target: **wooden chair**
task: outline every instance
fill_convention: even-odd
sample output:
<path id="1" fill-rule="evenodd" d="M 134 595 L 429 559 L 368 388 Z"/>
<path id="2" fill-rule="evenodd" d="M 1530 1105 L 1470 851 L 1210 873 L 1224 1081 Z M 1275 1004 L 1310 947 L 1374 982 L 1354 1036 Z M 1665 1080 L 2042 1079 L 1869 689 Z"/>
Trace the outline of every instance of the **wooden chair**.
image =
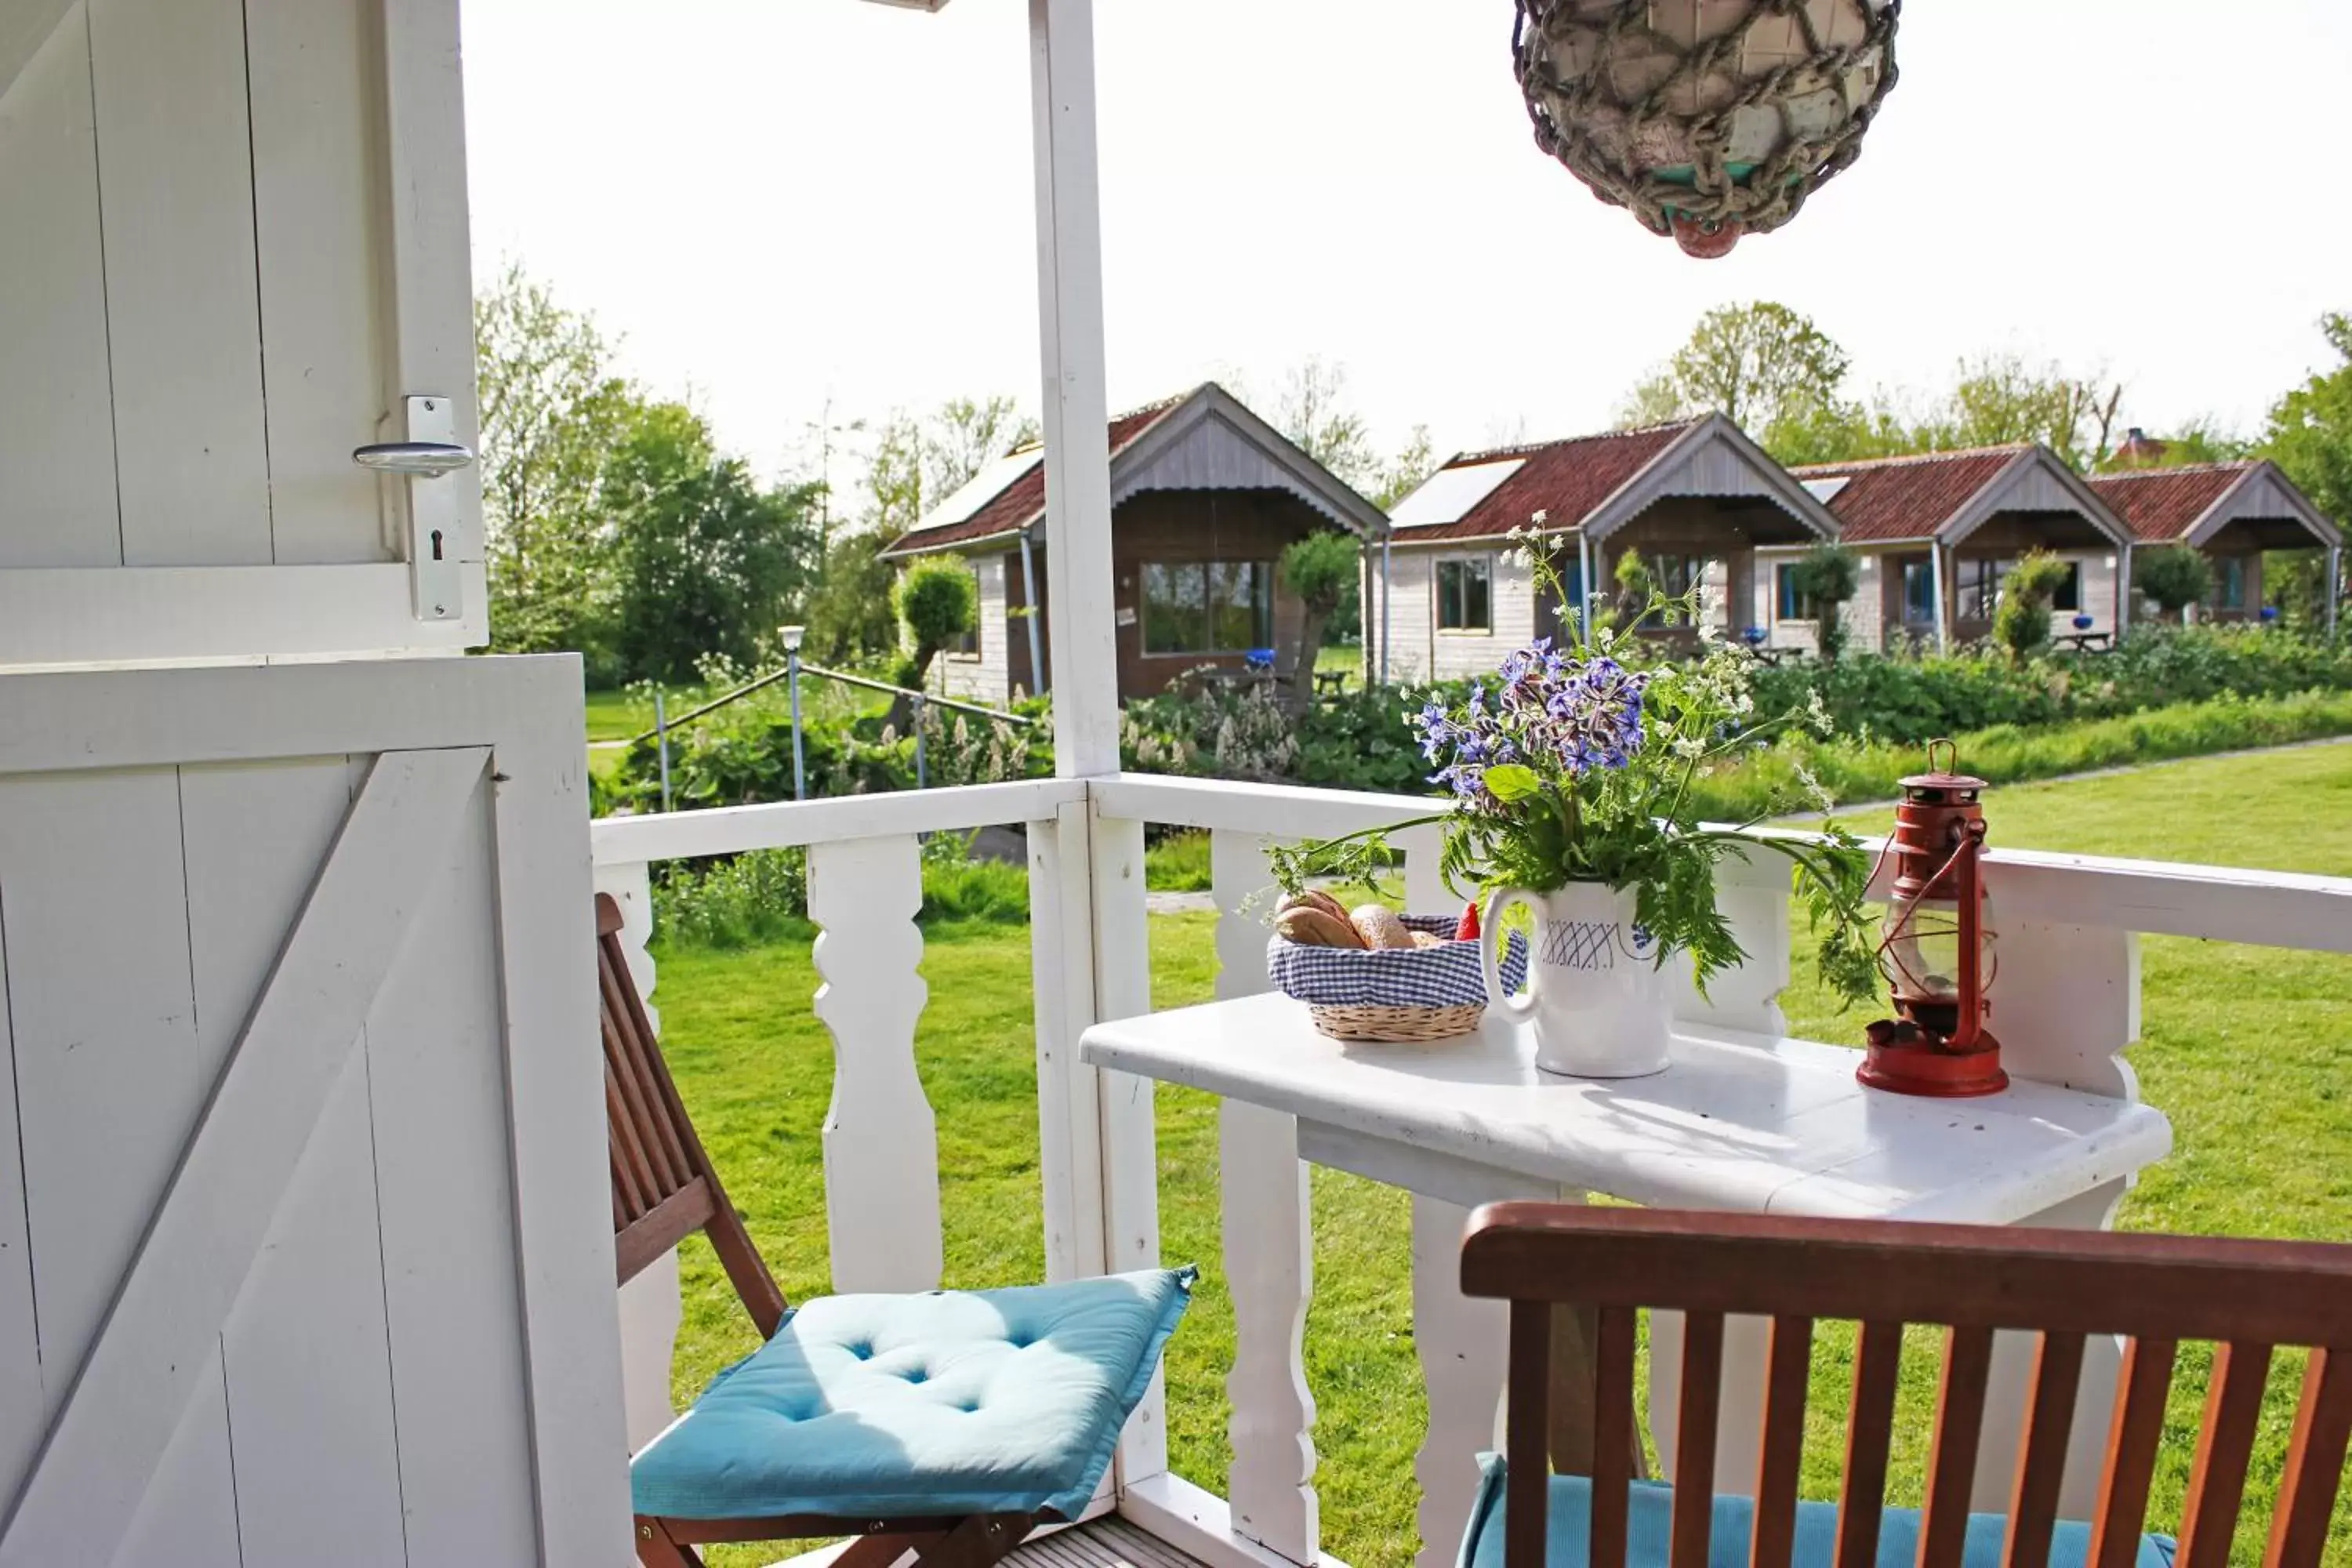
<path id="1" fill-rule="evenodd" d="M 1622 1568 L 1627 1562 L 1636 1312 L 1646 1306 L 1685 1312 L 1678 1432 L 1671 1509 L 1671 1568 L 1703 1568 L 1709 1559 L 1725 1315 L 1755 1314 L 1772 1320 L 1751 1551 L 1752 1568 L 1790 1568 L 1813 1326 L 1822 1318 L 1860 1321 L 1834 1557 L 1836 1568 L 1877 1563 L 1904 1324 L 1937 1324 L 1947 1329 L 1918 1560 L 1922 1568 L 1961 1563 L 1995 1330 L 2039 1331 L 2039 1349 L 2001 1561 L 2012 1568 L 2047 1564 L 2086 1338 L 2116 1334 L 2126 1342 L 2119 1391 L 2085 1561 L 2089 1568 L 2121 1568 L 2136 1561 L 2178 1345 L 2195 1339 L 2218 1342 L 2179 1543 L 2178 1568 L 2225 1568 L 2274 1347 L 2311 1347 L 2264 1561 L 2267 1568 L 2319 1568 L 2352 1429 L 2352 1247 L 2157 1235 L 2067 1232 L 1506 1204 L 1483 1208 L 1471 1219 L 1461 1262 L 1465 1293 L 1511 1301 L 1504 1553 L 1507 1568 L 1541 1568 L 1547 1554 L 1546 1428 L 1552 1310 L 1560 1303 L 1598 1309 L 1589 1556 L 1592 1568 Z"/>
<path id="2" fill-rule="evenodd" d="M 602 1026 L 618 1284 L 625 1283 L 687 1237 L 699 1231 L 708 1237 L 729 1279 L 766 1344 L 774 1342 L 789 1314 L 785 1299 L 747 1234 L 684 1110 L 628 970 L 620 940 L 622 912 L 608 895 L 596 898 Z M 871 1514 L 795 1513 L 732 1519 L 685 1518 L 640 1512 L 635 1518 L 636 1552 L 645 1568 L 698 1568 L 698 1544 L 847 1536 L 861 1537 L 836 1561 L 845 1568 L 887 1568 L 911 1549 L 924 1568 L 985 1568 L 1014 1549 L 1037 1524 L 1064 1521 L 1053 1509 L 943 1517 L 875 1517 Z M 1147 1378 L 1181 1303 L 1152 1344 L 1139 1375 Z M 1168 1275 L 1189 1288 L 1189 1270 Z M 1124 1410 L 1110 1421 L 1113 1436 Z"/>

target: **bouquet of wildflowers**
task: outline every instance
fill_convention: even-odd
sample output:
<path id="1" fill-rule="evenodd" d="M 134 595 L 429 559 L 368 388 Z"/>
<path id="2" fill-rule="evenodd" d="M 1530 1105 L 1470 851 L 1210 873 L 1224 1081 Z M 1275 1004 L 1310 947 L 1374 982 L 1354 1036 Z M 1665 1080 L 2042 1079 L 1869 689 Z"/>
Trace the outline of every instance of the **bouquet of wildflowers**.
<path id="1" fill-rule="evenodd" d="M 1506 658 L 1491 685 L 1480 683 L 1456 706 L 1434 700 L 1407 719 L 1454 807 L 1423 821 L 1444 824 L 1444 872 L 1449 884 L 1549 891 L 1579 880 L 1635 892 L 1637 921 L 1657 939 L 1660 960 L 1687 951 L 1699 985 L 1746 957 L 1716 905 L 1715 867 L 1740 848 L 1786 857 L 1812 922 L 1823 981 L 1851 1001 L 1875 993 L 1874 926 L 1863 902 L 1871 868 L 1856 839 L 1832 821 L 1819 838 L 1759 835 L 1756 823 L 1712 826 L 1694 820 L 1688 795 L 1702 770 L 1729 763 L 1800 723 L 1828 732 L 1819 700 L 1791 714 L 1758 715 L 1750 690 L 1754 653 L 1709 637 L 1696 599 L 1653 595 L 1650 615 L 1699 621 L 1701 657 L 1688 663 L 1649 663 L 1633 632 L 1584 626 L 1535 539 L 1526 550 L 1540 587 L 1561 595 L 1565 640 L 1540 640 Z M 1313 873 L 1362 880 L 1391 862 L 1383 832 L 1370 832 L 1273 851 L 1277 880 L 1293 892 Z M 1813 785 L 1814 804 L 1826 812 L 1827 794 Z"/>

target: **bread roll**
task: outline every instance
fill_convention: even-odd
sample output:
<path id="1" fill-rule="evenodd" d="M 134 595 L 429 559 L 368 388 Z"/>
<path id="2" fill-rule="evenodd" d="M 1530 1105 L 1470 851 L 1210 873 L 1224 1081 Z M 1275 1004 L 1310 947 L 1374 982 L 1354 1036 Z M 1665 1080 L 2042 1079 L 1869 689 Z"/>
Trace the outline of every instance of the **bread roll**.
<path id="1" fill-rule="evenodd" d="M 1350 911 L 1349 920 L 1360 936 L 1364 946 L 1372 949 L 1406 949 L 1413 947 L 1412 933 L 1397 913 L 1381 903 L 1368 903 Z"/>
<path id="2" fill-rule="evenodd" d="M 1367 945 L 1353 924 L 1345 918 L 1329 914 L 1318 908 L 1304 904 L 1286 910 L 1276 918 L 1276 930 L 1284 939 L 1305 945 L 1349 948 L 1361 948 Z"/>

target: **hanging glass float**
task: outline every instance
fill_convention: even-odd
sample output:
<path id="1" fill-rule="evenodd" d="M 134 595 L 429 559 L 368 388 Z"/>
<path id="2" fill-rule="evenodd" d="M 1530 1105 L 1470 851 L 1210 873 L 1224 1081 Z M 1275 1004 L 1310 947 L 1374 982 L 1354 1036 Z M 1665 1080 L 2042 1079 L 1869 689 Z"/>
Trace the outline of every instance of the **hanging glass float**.
<path id="1" fill-rule="evenodd" d="M 1893 47 L 1902 0 L 1518 0 L 1513 52 L 1538 142 L 1605 201 L 1626 207 L 1654 232 L 1672 236 L 1694 257 L 1727 255 L 1743 234 L 1769 232 L 1792 218 L 1811 191 L 1848 166 L 1896 74 Z"/>

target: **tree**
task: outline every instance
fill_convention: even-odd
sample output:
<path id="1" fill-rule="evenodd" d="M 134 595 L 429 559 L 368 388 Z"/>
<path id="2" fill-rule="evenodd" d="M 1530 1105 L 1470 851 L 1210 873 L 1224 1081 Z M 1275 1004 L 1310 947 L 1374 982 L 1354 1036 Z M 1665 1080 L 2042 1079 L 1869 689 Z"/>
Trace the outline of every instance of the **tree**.
<path id="1" fill-rule="evenodd" d="M 2001 581 L 2000 598 L 1992 621 L 1992 638 L 2017 662 L 2022 662 L 2050 642 L 2053 603 L 2059 588 L 2068 580 L 2069 565 L 2047 550 L 2035 550 L 2020 558 Z"/>
<path id="2" fill-rule="evenodd" d="M 1621 425 L 1634 427 L 1719 412 L 1769 447 L 1782 426 L 1804 426 L 1840 407 L 1840 392 L 1850 366 L 1849 355 L 1810 319 L 1775 301 L 1715 308 L 1702 315 L 1687 340 L 1658 372 L 1636 385 L 1621 409 Z"/>
<path id="3" fill-rule="evenodd" d="M 1989 353 L 1960 362 L 1957 381 L 1937 409 L 1914 432 L 1915 450 L 1944 450 L 2036 442 L 2048 446 L 2071 466 L 2087 472 L 2109 457 L 2123 393 L 2121 384 L 2105 384 L 2103 374 L 2075 378 L 2054 363 L 2036 366 L 2014 353 Z"/>
<path id="4" fill-rule="evenodd" d="M 587 657 L 592 682 L 610 679 L 616 589 L 612 572 L 613 532 L 601 493 L 606 457 L 639 405 L 636 392 L 609 366 L 610 347 L 589 316 L 561 306 L 548 289 L 511 265 L 476 302 L 477 372 L 481 429 L 481 461 L 493 647 L 502 651 L 575 650 Z"/>
<path id="5" fill-rule="evenodd" d="M 759 643 L 786 618 L 791 603 L 811 574 L 818 544 L 813 514 L 818 489 L 808 483 L 771 490 L 758 486 L 743 459 L 719 455 L 705 419 L 684 405 L 672 402 L 646 405 L 625 432 L 606 465 L 602 489 L 616 525 L 617 583 L 621 593 L 615 640 L 624 663 L 635 675 L 666 680 L 688 679 L 704 655 L 720 654 L 746 665 L 757 659 Z"/>
<path id="6" fill-rule="evenodd" d="M 1334 531 L 1319 531 L 1288 544 L 1278 560 L 1282 583 L 1302 601 L 1303 610 L 1299 638 L 1291 676 L 1292 696 L 1302 704 L 1312 700 L 1314 674 L 1326 625 L 1349 590 L 1359 586 L 1361 546 L 1354 535 Z"/>
<path id="7" fill-rule="evenodd" d="M 2273 409 L 2258 452 L 2274 461 L 2326 516 L 2352 522 L 2352 315 L 2333 312 L 2323 319 L 2320 329 L 2339 361 L 2332 369 L 2312 374 L 2303 386 L 2288 393 Z"/>
<path id="8" fill-rule="evenodd" d="M 912 643 L 910 660 L 896 683 L 912 689 L 922 689 L 929 668 L 938 653 L 959 641 L 976 626 L 978 601 L 977 583 L 969 565 L 958 557 L 931 556 L 917 559 L 898 579 L 890 600 Z"/>
<path id="9" fill-rule="evenodd" d="M 2126 446 L 2118 446 L 2096 465 L 2101 472 L 2110 473 L 2156 469 L 2234 461 L 2248 457 L 2252 444 L 2227 431 L 2210 416 L 2201 416 L 2167 433 L 2148 437 L 2153 448 L 2134 452 Z"/>
<path id="10" fill-rule="evenodd" d="M 1380 485 L 1381 463 L 1363 418 L 1345 404 L 1347 374 L 1344 366 L 1328 364 L 1318 357 L 1311 357 L 1289 371 L 1276 402 L 1273 424 L 1287 438 L 1344 482 L 1364 493 Z"/>
<path id="11" fill-rule="evenodd" d="M 852 527 L 826 536 L 818 583 L 805 607 L 811 655 L 827 662 L 854 663 L 887 658 L 898 647 L 898 627 L 891 605 L 894 572 L 881 553 L 990 462 L 1038 439 L 1038 427 L 1009 397 L 953 398 L 927 416 L 899 411 L 876 425 L 860 420 L 846 427 L 872 435 L 865 470 L 853 495 L 858 507 Z"/>
<path id="12" fill-rule="evenodd" d="M 2140 550 L 2134 554 L 2134 580 L 2137 591 L 2156 603 L 2164 615 L 2185 620 L 2187 607 L 2204 602 L 2213 591 L 2213 575 L 2210 563 L 2201 552 L 2183 543 Z"/>
<path id="13" fill-rule="evenodd" d="M 1801 598 L 1811 605 L 1815 618 L 1818 652 L 1825 662 L 1834 662 L 1843 652 L 1848 637 L 1842 614 L 1843 605 L 1853 599 L 1859 587 L 1859 559 L 1852 550 L 1837 542 L 1824 542 L 1815 544 L 1793 569 L 1796 586 Z"/>

